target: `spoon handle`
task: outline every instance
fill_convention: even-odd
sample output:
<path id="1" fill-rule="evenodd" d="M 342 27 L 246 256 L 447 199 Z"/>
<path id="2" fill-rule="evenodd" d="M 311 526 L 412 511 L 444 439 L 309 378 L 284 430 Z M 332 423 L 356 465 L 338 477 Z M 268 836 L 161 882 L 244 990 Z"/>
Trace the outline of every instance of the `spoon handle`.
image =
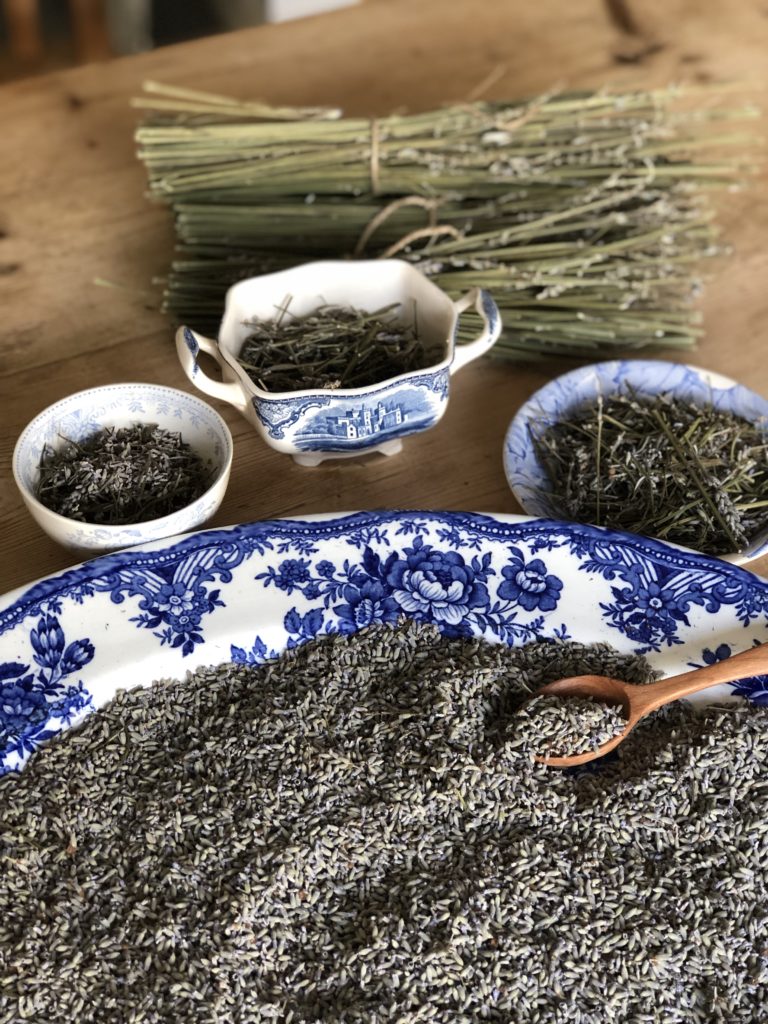
<path id="1" fill-rule="evenodd" d="M 694 669 L 688 672 L 642 687 L 633 687 L 632 704 L 634 713 L 641 717 L 667 703 L 720 683 L 731 682 L 754 675 L 768 674 L 768 644 L 761 644 L 706 667 Z"/>

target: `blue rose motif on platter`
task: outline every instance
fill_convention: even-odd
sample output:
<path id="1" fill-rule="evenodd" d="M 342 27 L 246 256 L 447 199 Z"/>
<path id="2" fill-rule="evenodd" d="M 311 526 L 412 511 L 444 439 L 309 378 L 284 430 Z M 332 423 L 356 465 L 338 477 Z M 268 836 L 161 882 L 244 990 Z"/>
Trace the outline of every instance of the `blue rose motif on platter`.
<path id="1" fill-rule="evenodd" d="M 389 595 L 385 587 L 377 580 L 366 580 L 360 585 L 348 584 L 342 590 L 343 603 L 333 608 L 339 619 L 340 632 L 351 633 L 375 623 L 395 623 L 398 619 L 400 611 L 396 600 Z"/>
<path id="2" fill-rule="evenodd" d="M 643 580 L 635 576 L 630 587 L 624 588 L 612 587 L 615 604 L 602 606 L 610 615 L 613 622 L 629 638 L 657 649 L 660 641 L 664 640 L 669 644 L 676 643 L 679 623 L 688 623 L 686 612 L 691 604 L 702 604 L 702 596 L 694 587 L 681 592 L 675 589 L 674 580 L 650 579 Z"/>
<path id="3" fill-rule="evenodd" d="M 208 602 L 205 594 L 201 592 L 197 593 L 183 582 L 175 581 L 161 586 L 155 598 L 154 605 L 154 610 L 158 616 L 158 625 L 161 620 L 171 626 L 175 631 L 186 632 L 198 626 L 204 613 L 207 609 Z"/>
<path id="4" fill-rule="evenodd" d="M 491 598 L 489 578 L 497 574 L 490 551 L 465 555 L 458 552 L 459 537 L 450 538 L 448 547 L 429 543 L 425 537 L 415 536 L 411 544 L 383 558 L 365 538 L 361 538 L 361 557 L 336 564 L 325 558 L 315 564 L 304 558 L 287 559 L 255 577 L 288 593 L 297 591 L 308 604 L 319 600 L 325 616 L 324 629 L 349 633 L 376 624 L 393 624 L 404 616 L 435 624 L 447 636 L 470 635 L 474 629 L 490 632 L 505 641 L 529 640 L 537 636 L 543 617 L 524 622 L 517 621 L 518 610 L 552 609 L 557 606 L 562 588 L 562 580 L 548 572 L 542 560 L 534 558 L 527 563 L 519 549 L 512 548 L 512 564 L 498 593 Z M 301 605 L 290 608 L 291 621 L 294 627 L 301 613 Z M 291 637 L 304 635 L 296 629 L 290 628 Z M 480 544 L 472 544 L 472 550 L 476 552 Z"/>
<path id="5" fill-rule="evenodd" d="M 20 734 L 31 725 L 47 717 L 48 702 L 42 689 L 33 689 L 30 677 L 2 685 L 0 692 L 0 739 L 4 740 L 10 735 Z"/>
<path id="6" fill-rule="evenodd" d="M 556 608 L 564 585 L 559 577 L 547 572 L 547 567 L 541 559 L 535 558 L 526 563 L 519 549 L 514 548 L 511 552 L 513 556 L 511 563 L 502 568 L 502 575 L 505 581 L 500 584 L 498 592 L 501 598 L 518 604 L 528 611 L 538 609 L 542 611 L 551 611 Z"/>
<path id="7" fill-rule="evenodd" d="M 206 591 L 199 581 L 200 576 L 193 582 L 189 582 L 181 572 L 168 578 L 146 577 L 139 605 L 142 613 L 130 619 L 140 627 L 152 629 L 161 642 L 181 649 L 184 655 L 190 654 L 196 645 L 203 642 L 200 627 L 203 617 L 222 605 L 219 589 Z M 112 601 L 122 600 L 119 590 L 113 590 Z"/>
<path id="8" fill-rule="evenodd" d="M 392 596 L 404 612 L 435 623 L 456 626 L 473 610 L 487 606 L 489 599 L 487 587 L 477 577 L 477 571 L 456 551 L 439 551 L 425 543 L 418 537 L 411 548 L 405 548 L 404 557 L 391 556 L 384 568 L 386 581 L 392 590 Z"/>

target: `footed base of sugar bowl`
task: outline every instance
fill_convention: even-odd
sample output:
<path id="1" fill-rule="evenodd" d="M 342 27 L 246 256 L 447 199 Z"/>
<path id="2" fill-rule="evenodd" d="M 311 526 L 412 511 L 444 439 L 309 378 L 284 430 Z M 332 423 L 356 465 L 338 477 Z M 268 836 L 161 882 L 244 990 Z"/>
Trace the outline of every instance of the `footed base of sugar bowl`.
<path id="1" fill-rule="evenodd" d="M 363 456 L 376 452 L 389 456 L 397 454 L 402 450 L 402 441 L 399 437 L 382 443 L 377 446 L 372 446 L 348 452 L 325 452 L 319 451 L 293 454 L 294 461 L 299 465 L 309 467 L 314 467 L 327 460 L 336 459 L 345 459 Z"/>

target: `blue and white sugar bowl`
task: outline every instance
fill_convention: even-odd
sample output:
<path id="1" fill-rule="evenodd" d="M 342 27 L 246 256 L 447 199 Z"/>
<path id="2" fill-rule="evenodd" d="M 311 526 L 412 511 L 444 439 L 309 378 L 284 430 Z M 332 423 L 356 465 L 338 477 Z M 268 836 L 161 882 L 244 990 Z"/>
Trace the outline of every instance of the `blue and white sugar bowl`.
<path id="1" fill-rule="evenodd" d="M 327 458 L 349 457 L 374 451 L 395 455 L 401 448 L 404 435 L 426 430 L 438 421 L 447 407 L 450 375 L 490 349 L 497 339 L 502 327 L 498 309 L 488 292 L 477 288 L 455 301 L 407 262 L 395 259 L 357 261 L 322 261 L 241 281 L 228 290 L 218 341 L 211 340 L 182 325 L 175 334 L 181 365 L 192 383 L 204 393 L 232 404 L 249 420 L 272 448 L 292 455 L 301 465 L 316 465 Z M 256 385 L 236 359 L 255 321 L 274 321 L 277 311 L 287 309 L 288 318 L 304 318 L 323 305 L 347 306 L 370 313 L 394 304 L 396 318 L 403 326 L 416 328 L 427 351 L 433 354 L 427 367 L 394 376 L 367 387 L 270 392 Z M 472 306 L 483 319 L 483 330 L 473 342 L 456 347 L 455 338 L 459 315 Z M 221 368 L 221 382 L 205 374 L 198 361 L 201 351 L 213 357 Z"/>

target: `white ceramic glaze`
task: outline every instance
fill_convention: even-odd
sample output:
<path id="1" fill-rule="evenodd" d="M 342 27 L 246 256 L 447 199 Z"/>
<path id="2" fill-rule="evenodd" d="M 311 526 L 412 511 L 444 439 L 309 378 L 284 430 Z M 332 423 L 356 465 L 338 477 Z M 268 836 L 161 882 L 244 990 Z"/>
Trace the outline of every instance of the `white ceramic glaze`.
<path id="1" fill-rule="evenodd" d="M 208 395 L 234 405 L 272 448 L 292 455 L 301 464 L 314 465 L 326 458 L 350 457 L 375 450 L 391 455 L 400 450 L 402 436 L 427 429 L 436 423 L 447 407 L 450 375 L 490 349 L 502 330 L 498 309 L 488 293 L 476 288 L 455 302 L 407 262 L 387 260 L 317 262 L 239 282 L 228 291 L 218 342 L 204 337 L 187 327 L 180 327 L 176 336 L 177 351 L 184 371 L 195 386 Z M 435 358 L 426 369 L 405 373 L 369 387 L 350 389 L 322 389 L 275 393 L 260 389 L 236 360 L 254 320 L 271 320 L 287 305 L 286 317 L 301 318 L 325 303 L 352 307 L 371 312 L 396 302 L 402 323 L 417 323 L 419 334 Z M 484 320 L 484 328 L 476 341 L 456 348 L 454 341 L 459 315 L 473 306 Z M 221 368 L 221 382 L 205 374 L 197 360 L 201 351 L 213 357 Z"/>
<path id="2" fill-rule="evenodd" d="M 102 552 L 161 539 L 197 528 L 210 518 L 220 505 L 228 485 L 233 453 L 232 439 L 228 428 L 217 412 L 197 397 L 169 387 L 140 383 L 120 383 L 77 392 L 48 407 L 31 421 L 19 436 L 12 459 L 14 478 L 27 508 L 44 531 L 63 546 L 85 551 Z M 83 523 L 62 516 L 45 507 L 34 496 L 41 454 L 45 445 L 57 447 L 63 437 L 78 440 L 106 426 L 125 427 L 139 422 L 151 423 L 178 433 L 206 462 L 210 462 L 215 474 L 211 486 L 193 503 L 168 516 L 129 526 L 114 526 Z"/>
<path id="3" fill-rule="evenodd" d="M 551 381 L 536 392 L 519 410 L 509 426 L 504 443 L 504 468 L 511 489 L 524 511 L 532 515 L 557 517 L 563 513 L 550 500 L 548 477 L 537 456 L 531 437 L 550 425 L 593 406 L 598 395 L 607 398 L 631 389 L 640 397 L 666 393 L 697 405 L 710 405 L 719 410 L 732 413 L 757 424 L 768 434 L 768 401 L 729 378 L 695 366 L 652 360 L 620 360 L 582 366 Z M 728 553 L 719 557 L 734 564 L 741 564 L 768 552 L 768 535 L 762 534 L 748 550 Z"/>

